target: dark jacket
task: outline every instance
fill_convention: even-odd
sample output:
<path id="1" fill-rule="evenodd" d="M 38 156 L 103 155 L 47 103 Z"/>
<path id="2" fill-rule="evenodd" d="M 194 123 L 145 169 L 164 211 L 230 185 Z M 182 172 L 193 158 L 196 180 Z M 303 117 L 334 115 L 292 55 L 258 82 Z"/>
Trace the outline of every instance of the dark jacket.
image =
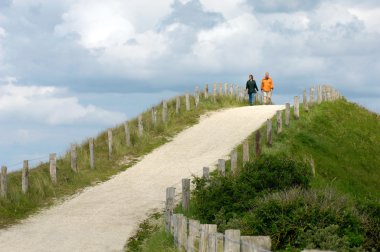
<path id="1" fill-rule="evenodd" d="M 247 89 L 249 94 L 256 93 L 258 90 L 258 86 L 257 88 L 256 81 L 254 80 L 248 80 L 246 84 L 246 89 Z"/>

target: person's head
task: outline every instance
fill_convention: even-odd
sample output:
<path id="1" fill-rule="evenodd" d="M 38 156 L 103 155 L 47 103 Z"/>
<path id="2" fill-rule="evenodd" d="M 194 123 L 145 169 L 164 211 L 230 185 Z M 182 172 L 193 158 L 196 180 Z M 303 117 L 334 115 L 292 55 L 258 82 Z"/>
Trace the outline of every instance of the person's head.
<path id="1" fill-rule="evenodd" d="M 265 74 L 265 78 L 268 79 L 269 77 L 269 73 L 267 71 Z"/>
<path id="2" fill-rule="evenodd" d="M 253 80 L 253 75 L 251 73 L 249 76 L 250 81 L 251 80 Z"/>

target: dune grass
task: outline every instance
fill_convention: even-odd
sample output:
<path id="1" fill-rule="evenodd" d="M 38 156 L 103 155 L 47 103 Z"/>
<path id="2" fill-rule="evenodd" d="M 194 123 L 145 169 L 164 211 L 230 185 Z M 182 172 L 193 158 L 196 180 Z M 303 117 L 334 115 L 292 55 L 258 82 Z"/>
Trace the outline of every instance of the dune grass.
<path id="1" fill-rule="evenodd" d="M 129 121 L 132 147 L 126 145 L 124 128 L 123 124 L 117 126 L 112 129 L 113 135 L 113 153 L 110 159 L 108 153 L 107 130 L 101 133 L 94 139 L 95 153 L 95 169 L 90 169 L 88 139 L 77 145 L 78 173 L 73 172 L 70 167 L 70 151 L 57 158 L 57 184 L 53 185 L 50 180 L 49 163 L 43 163 L 30 171 L 29 181 L 29 190 L 25 195 L 21 191 L 21 171 L 8 173 L 8 188 L 7 197 L 0 199 L 0 227 L 4 227 L 14 223 L 45 207 L 49 206 L 56 201 L 73 195 L 88 186 L 94 185 L 108 179 L 114 175 L 129 168 L 141 157 L 161 145 L 169 141 L 175 135 L 184 129 L 198 122 L 201 115 L 209 111 L 232 107 L 245 105 L 246 101 L 237 101 L 236 96 L 217 96 L 215 103 L 212 96 L 207 99 L 201 96 L 198 108 L 195 108 L 194 97 L 191 97 L 191 111 L 185 111 L 185 97 L 181 96 L 181 107 L 179 115 L 175 113 L 175 99 L 168 100 L 168 123 L 162 123 L 162 108 L 160 104 L 156 106 L 157 112 L 157 125 L 153 124 L 150 109 L 143 113 L 144 136 L 138 137 L 137 118 Z"/>
<path id="2" fill-rule="evenodd" d="M 305 200 L 305 195 L 319 195 L 314 202 L 310 201 L 310 206 L 305 208 L 305 216 L 310 214 L 311 209 L 317 213 L 321 210 L 321 218 L 325 215 L 322 205 L 332 199 L 331 205 L 324 208 L 334 212 L 334 202 L 343 202 L 341 208 L 348 209 L 334 216 L 339 220 L 339 216 L 352 214 L 356 218 L 344 219 L 340 226 L 334 225 L 317 227 L 310 223 L 311 229 L 305 233 L 305 237 L 300 236 L 297 241 L 290 239 L 286 251 L 299 251 L 289 244 L 301 244 L 311 246 L 324 243 L 328 247 L 335 243 L 342 250 L 348 249 L 348 243 L 361 246 L 358 250 L 364 249 L 379 248 L 378 235 L 380 223 L 378 214 L 380 202 L 380 156 L 376 154 L 380 151 L 380 116 L 369 111 L 356 104 L 341 99 L 333 102 L 325 102 L 319 105 L 314 105 L 306 113 L 301 104 L 300 111 L 300 120 L 294 120 L 292 109 L 290 126 L 283 125 L 283 131 L 280 135 L 276 133 L 276 119 L 272 117 L 273 133 L 273 147 L 267 147 L 266 125 L 260 129 L 262 154 L 267 155 L 284 156 L 307 164 L 315 174 L 310 181 L 310 188 L 304 190 L 292 189 L 275 194 L 268 193 L 264 198 L 252 196 L 252 200 L 246 203 L 252 205 L 247 212 L 223 212 L 214 217 L 218 223 L 220 233 L 225 228 L 240 228 L 244 234 L 255 234 L 257 230 L 251 228 L 259 225 L 253 221 L 262 221 L 264 217 L 254 210 L 255 202 L 261 202 L 272 197 L 280 197 L 279 201 L 268 202 L 268 205 L 261 208 L 270 207 L 259 213 L 264 213 L 271 209 L 275 209 L 272 204 L 277 204 L 284 212 L 286 207 L 292 207 L 292 201 L 286 197 L 293 192 L 295 196 L 294 202 Z M 199 210 L 190 201 L 190 210 L 185 213 L 179 204 L 176 209 L 176 213 L 184 213 L 187 217 L 195 219 L 202 219 Z M 255 132 L 248 137 L 249 144 L 250 160 L 254 164 L 257 159 L 254 152 Z M 349 221 L 353 221 L 358 226 L 349 228 L 345 236 L 338 236 L 338 229 Z M 242 158 L 242 144 L 236 147 L 238 154 L 238 169 L 243 169 Z M 222 186 L 218 197 L 230 197 L 231 190 Z M 270 233 L 276 223 L 259 224 Z M 230 160 L 226 160 L 226 173 L 230 174 Z M 292 214 L 302 214 L 301 209 L 299 205 Z M 212 178 L 218 178 L 217 171 L 211 173 Z M 291 217 L 285 216 L 285 220 L 279 219 L 282 224 Z M 274 233 L 273 238 L 277 239 L 282 235 Z M 274 240 L 275 245 L 281 247 L 280 241 Z M 273 221 L 273 217 L 277 213 L 273 213 L 268 218 Z M 226 216 L 235 216 L 229 221 Z M 293 233 L 285 228 L 284 233 Z M 237 176 L 230 176 L 231 180 L 235 180 Z M 210 206 L 215 202 L 208 199 Z M 265 235 L 262 231 L 255 235 Z M 200 190 L 199 194 L 208 193 Z M 282 201 L 290 204 L 285 206 Z M 207 223 L 213 223 L 210 219 Z M 158 251 L 166 251 L 165 248 Z M 317 203 L 320 199 L 322 203 Z"/>

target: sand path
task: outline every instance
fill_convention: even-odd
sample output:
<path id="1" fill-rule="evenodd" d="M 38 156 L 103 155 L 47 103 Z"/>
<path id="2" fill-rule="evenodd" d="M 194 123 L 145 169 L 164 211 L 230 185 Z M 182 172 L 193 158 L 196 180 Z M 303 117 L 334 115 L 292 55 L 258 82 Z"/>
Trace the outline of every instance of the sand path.
<path id="1" fill-rule="evenodd" d="M 233 148 L 240 143 L 250 134 L 258 128 L 279 109 L 284 109 L 284 106 L 272 106 L 258 106 L 233 108 L 211 113 L 202 117 L 198 124 L 181 132 L 170 142 L 156 149 L 132 167 L 116 176 L 108 181 L 86 189 L 74 197 L 41 212 L 7 229 L 0 230 L 0 251 L 39 251 L 121 251 L 127 239 L 132 235 L 139 223 L 146 217 L 150 209 L 163 209 L 166 188 L 174 185 L 179 193 L 181 178 L 188 177 L 193 173 L 200 175 L 204 166 L 214 166 L 219 158 L 227 157 Z"/>

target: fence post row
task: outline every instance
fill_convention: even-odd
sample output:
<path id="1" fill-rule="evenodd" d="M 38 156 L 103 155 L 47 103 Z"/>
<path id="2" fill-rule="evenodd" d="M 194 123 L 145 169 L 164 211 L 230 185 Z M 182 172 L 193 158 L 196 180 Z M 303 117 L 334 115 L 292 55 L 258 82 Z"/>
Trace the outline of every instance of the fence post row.
<path id="1" fill-rule="evenodd" d="M 77 159 L 76 144 L 72 144 L 71 147 L 71 168 L 74 172 L 78 172 L 77 165 Z"/>
<path id="2" fill-rule="evenodd" d="M 295 96 L 294 99 L 294 117 L 297 121 L 299 118 L 299 100 L 298 96 Z"/>
<path id="3" fill-rule="evenodd" d="M 209 90 L 208 85 L 207 83 L 205 86 L 204 94 L 204 98 L 207 99 L 208 99 L 208 94 Z"/>
<path id="4" fill-rule="evenodd" d="M 110 128 L 108 131 L 108 146 L 109 154 L 109 158 L 111 158 L 112 154 L 112 131 Z"/>
<path id="5" fill-rule="evenodd" d="M 131 145 L 130 131 L 129 126 L 128 121 L 124 122 L 125 135 L 126 139 L 126 144 L 129 148 Z"/>
<path id="6" fill-rule="evenodd" d="M 27 193 L 29 185 L 29 162 L 28 160 L 24 160 L 23 162 L 22 177 L 22 191 L 24 194 Z"/>
<path id="7" fill-rule="evenodd" d="M 1 197 L 6 197 L 7 193 L 7 168 L 6 166 L 2 166 L 1 168 L 0 185 L 0 193 Z"/>
<path id="8" fill-rule="evenodd" d="M 282 111 L 280 110 L 279 109 L 276 113 L 277 130 L 277 134 L 280 134 L 282 131 Z"/>
<path id="9" fill-rule="evenodd" d="M 309 111 L 307 99 L 307 95 L 306 88 L 303 93 L 303 101 L 304 111 L 307 112 Z"/>
<path id="10" fill-rule="evenodd" d="M 51 180 L 53 184 L 56 184 L 57 183 L 56 166 L 56 155 L 55 153 L 51 153 L 49 156 L 49 164 L 50 164 L 49 168 Z"/>

